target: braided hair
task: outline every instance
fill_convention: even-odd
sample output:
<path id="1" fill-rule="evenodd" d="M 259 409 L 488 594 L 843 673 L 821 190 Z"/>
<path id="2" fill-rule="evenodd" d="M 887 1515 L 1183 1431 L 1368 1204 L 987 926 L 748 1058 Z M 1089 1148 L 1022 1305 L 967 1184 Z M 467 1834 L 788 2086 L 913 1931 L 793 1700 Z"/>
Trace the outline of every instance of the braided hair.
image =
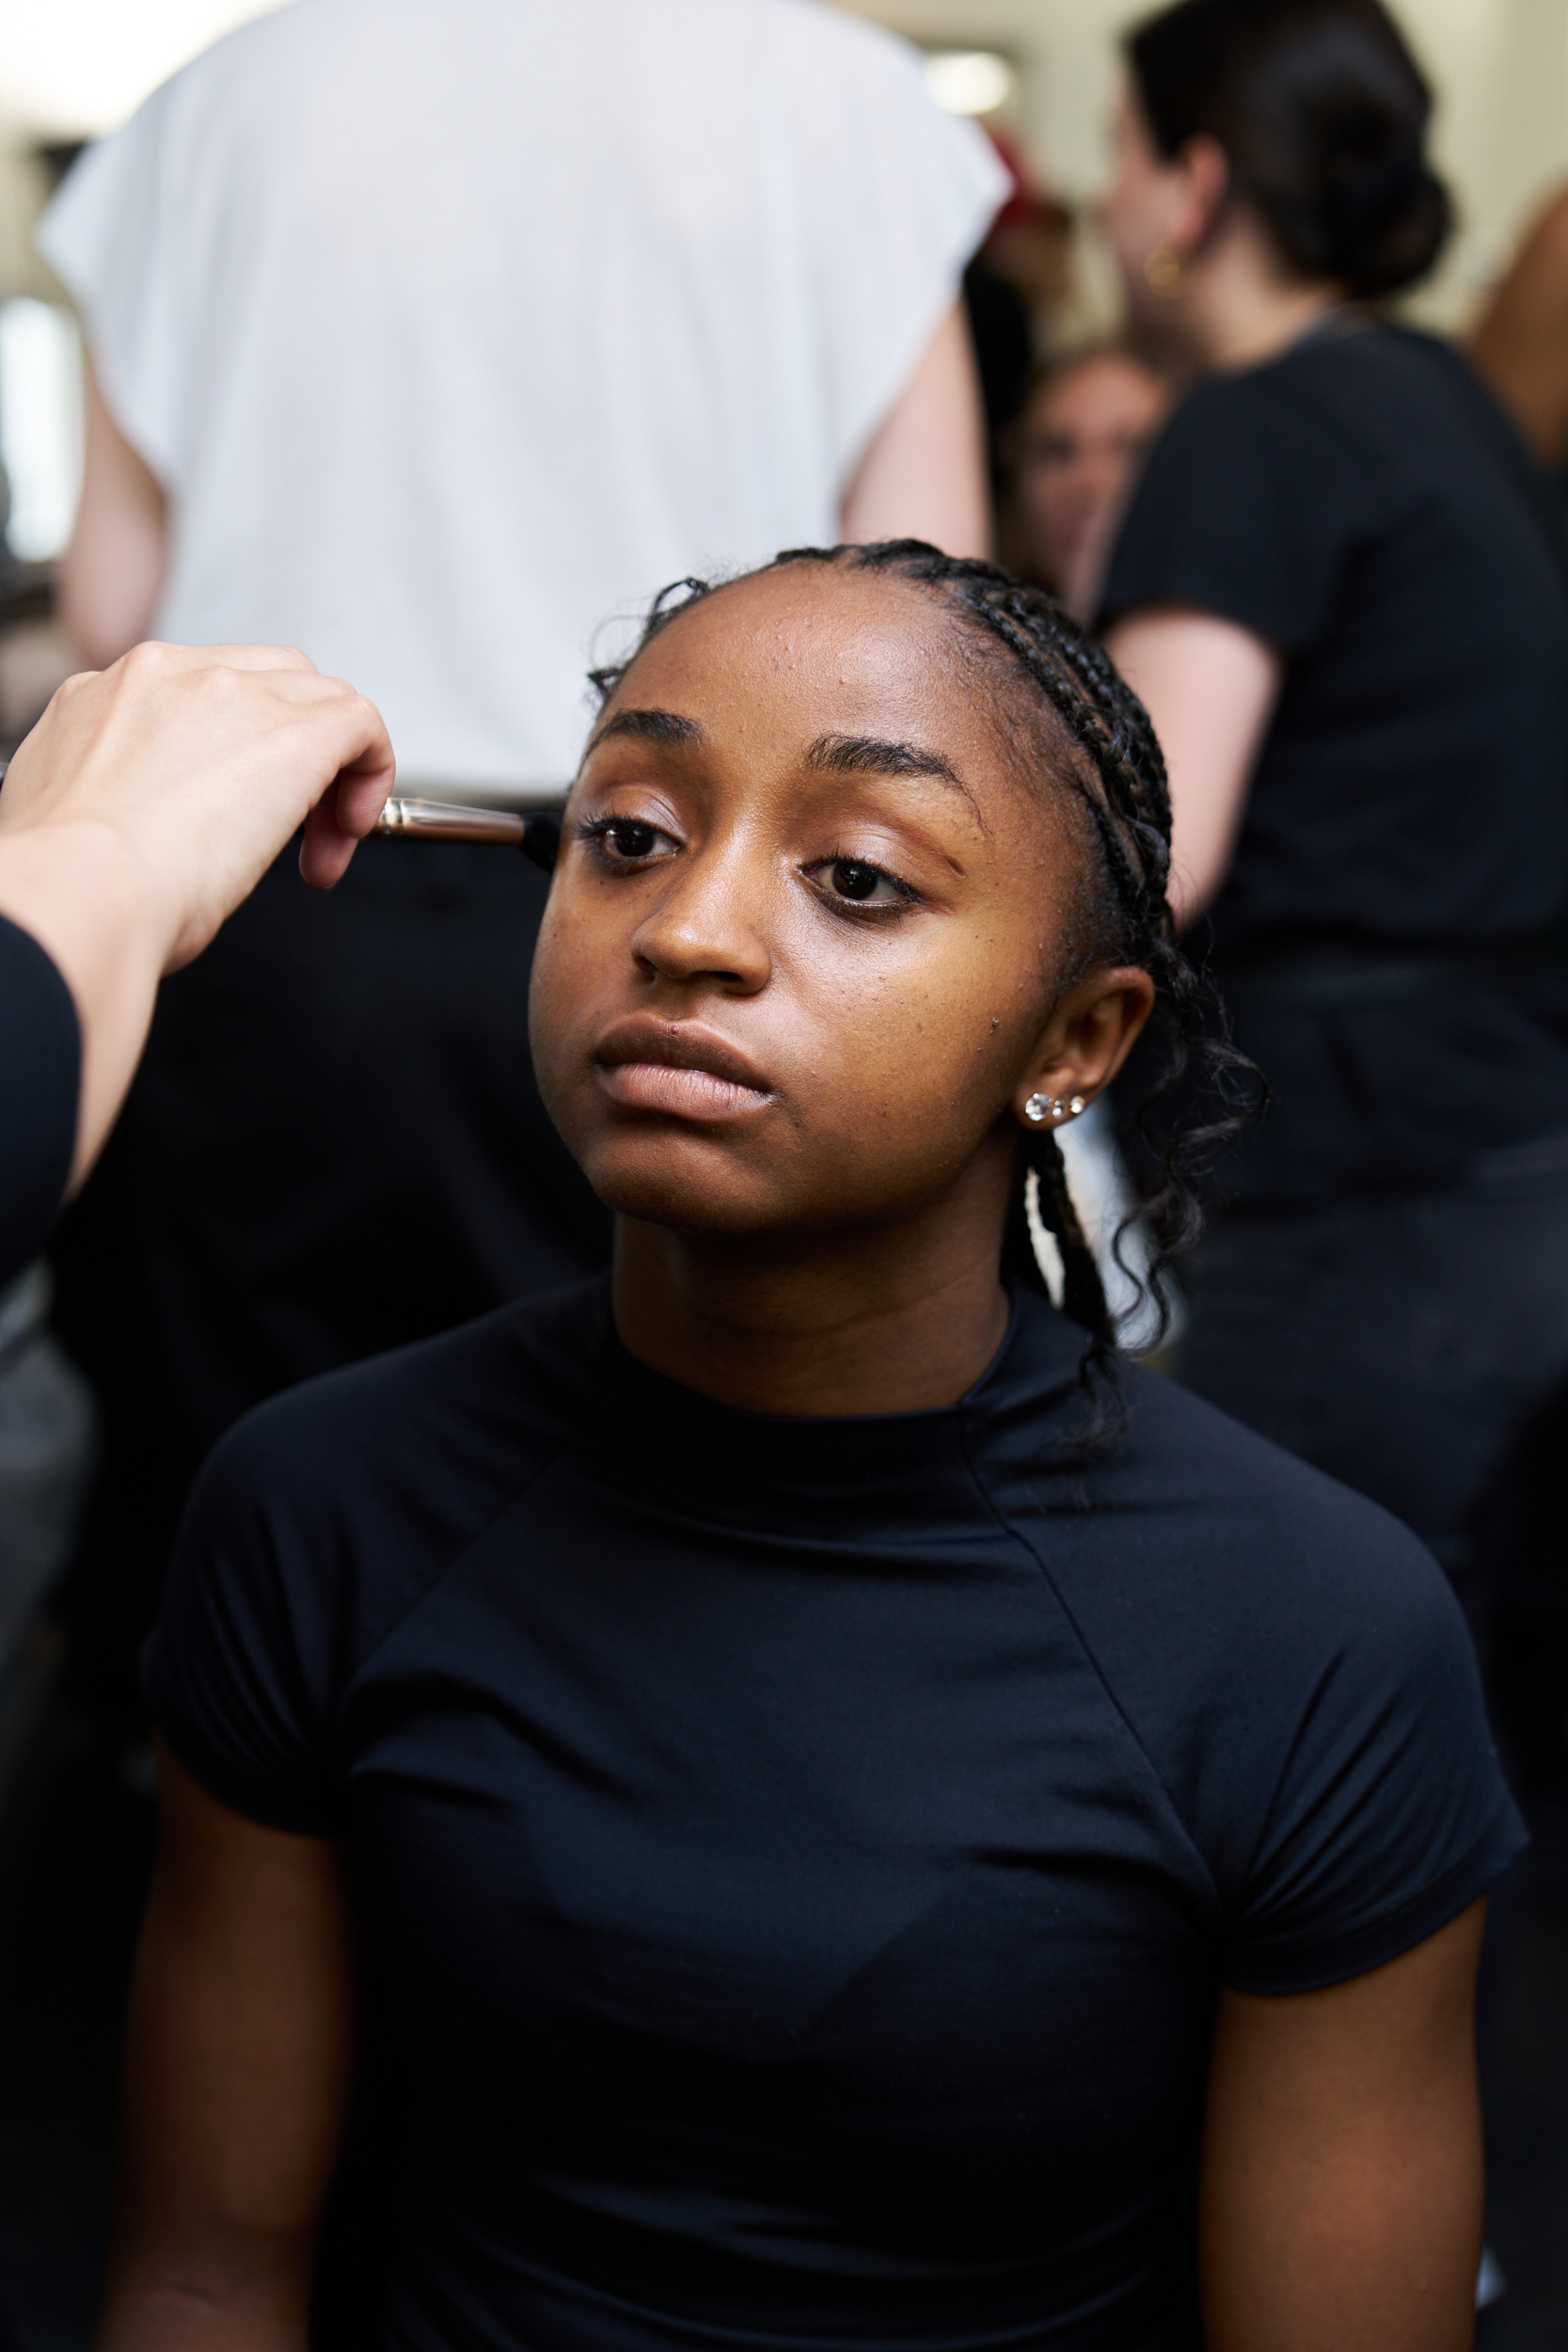
<path id="1" fill-rule="evenodd" d="M 1150 1025 L 1164 1047 L 1163 1063 L 1133 1120 L 1148 1169 L 1142 1207 L 1156 1234 L 1156 1254 L 1144 1271 L 1123 1260 L 1117 1234 L 1117 1263 L 1155 1310 L 1155 1342 L 1168 1327 L 1169 1300 L 1160 1276 L 1197 1237 L 1203 1220 L 1191 1176 L 1209 1150 L 1233 1134 L 1258 1104 L 1237 1109 L 1238 1083 L 1262 1089 L 1253 1066 L 1230 1045 L 1216 993 L 1178 945 L 1166 894 L 1170 866 L 1171 805 L 1164 759 L 1148 715 L 1099 644 L 1051 598 L 987 561 L 948 556 L 922 540 L 907 539 L 869 544 L 786 549 L 763 570 L 807 564 L 895 576 L 938 597 L 959 628 L 988 686 L 1022 715 L 1028 777 L 1068 787 L 1086 816 L 1092 872 L 1086 905 L 1078 911 L 1064 988 L 1101 964 L 1133 964 L 1148 972 L 1158 992 Z M 1062 1262 L 1062 1306 L 1090 1334 L 1083 1378 L 1088 1391 L 1114 1381 L 1116 1333 L 1097 1265 L 1071 1198 L 1056 1134 L 1049 1129 L 1021 1129 L 1019 1163 L 1004 1232 L 1003 1273 L 1048 1292 L 1030 1230 L 1032 1212 L 1054 1238 Z M 624 661 L 589 674 L 602 702 L 609 699 L 644 645 L 689 604 L 726 583 L 687 579 L 666 588 L 653 603 L 637 644 Z M 1220 1090 L 1213 1121 L 1169 1129 L 1160 1112 L 1196 1060 L 1207 1065 Z"/>

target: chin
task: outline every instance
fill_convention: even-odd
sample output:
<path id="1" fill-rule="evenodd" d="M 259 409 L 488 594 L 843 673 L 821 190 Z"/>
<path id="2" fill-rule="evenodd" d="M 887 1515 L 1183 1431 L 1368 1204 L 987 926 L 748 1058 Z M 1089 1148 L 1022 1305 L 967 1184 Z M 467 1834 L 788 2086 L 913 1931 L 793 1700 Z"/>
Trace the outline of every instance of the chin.
<path id="1" fill-rule="evenodd" d="M 614 1213 L 648 1224 L 696 1232 L 739 1233 L 768 1232 L 790 1221 L 788 1209 L 766 1177 L 736 1164 L 735 1156 L 707 1139 L 644 1135 L 607 1139 L 579 1156 L 585 1174 L 600 1200 Z"/>

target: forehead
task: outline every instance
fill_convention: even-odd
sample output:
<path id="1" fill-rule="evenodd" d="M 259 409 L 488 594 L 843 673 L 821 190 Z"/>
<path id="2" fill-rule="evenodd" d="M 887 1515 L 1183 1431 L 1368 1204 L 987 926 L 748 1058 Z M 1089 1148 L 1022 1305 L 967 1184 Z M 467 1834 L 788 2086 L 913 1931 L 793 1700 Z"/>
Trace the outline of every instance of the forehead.
<path id="1" fill-rule="evenodd" d="M 736 580 L 688 606 L 637 656 L 610 705 L 658 703 L 722 731 L 765 716 L 771 730 L 800 731 L 807 740 L 824 731 L 879 732 L 916 726 L 944 751 L 956 742 L 994 755 L 995 719 L 974 643 L 935 596 L 898 578 L 803 563 Z"/>
<path id="2" fill-rule="evenodd" d="M 1088 358 L 1052 379 L 1043 389 L 1037 416 L 1041 423 L 1083 417 L 1094 421 L 1101 413 L 1120 415 L 1130 408 L 1141 408 L 1159 397 L 1159 386 L 1132 360 L 1113 352 Z"/>
<path id="3" fill-rule="evenodd" d="M 939 596 L 895 576 L 801 563 L 746 577 L 689 604 L 639 653 L 606 705 L 604 719 L 626 707 L 657 708 L 696 722 L 713 754 L 736 758 L 750 782 L 798 778 L 826 737 L 870 739 L 939 755 L 961 781 L 972 819 L 999 839 L 1039 834 L 1042 812 L 1053 836 L 1063 819 L 1075 834 L 1082 817 L 1067 773 L 1074 759 L 1052 710 L 1010 655 L 945 609 Z"/>

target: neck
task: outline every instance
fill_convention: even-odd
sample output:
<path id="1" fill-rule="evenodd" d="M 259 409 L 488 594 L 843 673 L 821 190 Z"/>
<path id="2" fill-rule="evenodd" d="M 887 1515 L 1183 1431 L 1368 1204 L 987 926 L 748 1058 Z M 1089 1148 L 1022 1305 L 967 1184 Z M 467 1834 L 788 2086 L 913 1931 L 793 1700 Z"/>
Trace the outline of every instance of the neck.
<path id="1" fill-rule="evenodd" d="M 652 1369 L 717 1401 L 754 1412 L 797 1416 L 883 1414 L 938 1408 L 956 1403 L 982 1375 L 999 1348 L 1006 1327 L 1007 1301 L 997 1272 L 1011 1152 L 1001 1183 L 978 1187 L 990 1198 L 942 1205 L 948 1213 L 927 1211 L 895 1227 L 765 1235 L 694 1233 L 618 1218 L 613 1270 L 613 1312 L 622 1344 Z M 974 1192 L 972 1170 L 960 1189 Z"/>
<path id="2" fill-rule="evenodd" d="M 1283 352 L 1343 300 L 1343 289 L 1334 280 L 1307 280 L 1284 274 L 1264 236 L 1244 213 L 1238 213 L 1203 258 L 1184 297 L 1186 336 L 1206 370 L 1218 373 L 1233 373 L 1262 364 Z"/>

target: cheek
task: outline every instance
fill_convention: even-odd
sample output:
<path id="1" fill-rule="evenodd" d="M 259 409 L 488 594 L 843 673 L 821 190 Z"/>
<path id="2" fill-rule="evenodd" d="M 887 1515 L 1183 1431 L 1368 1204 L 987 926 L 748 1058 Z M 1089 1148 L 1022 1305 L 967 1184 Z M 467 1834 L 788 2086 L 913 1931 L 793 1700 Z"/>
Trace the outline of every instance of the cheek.
<path id="1" fill-rule="evenodd" d="M 1143 262 L 1159 240 L 1158 203 L 1150 174 L 1134 163 L 1123 167 L 1103 208 L 1102 217 L 1111 246 L 1123 270 L 1139 279 Z"/>
<path id="2" fill-rule="evenodd" d="M 582 1067 L 581 1035 L 593 1025 L 596 990 L 606 967 L 604 946 L 594 939 L 594 929 L 571 904 L 566 892 L 553 891 L 538 935 L 530 984 L 529 1020 L 531 1055 L 540 1092 L 556 1124 L 562 1125 L 568 1114 L 571 1073 Z"/>
<path id="3" fill-rule="evenodd" d="M 851 1169 L 904 1169 L 923 1180 L 963 1164 L 1006 1104 L 1026 1033 L 1033 1033 L 1034 991 L 1020 982 L 998 984 L 992 970 L 923 973 L 918 967 L 864 975 L 814 991 L 804 1032 L 800 1112 L 842 1181 Z"/>

